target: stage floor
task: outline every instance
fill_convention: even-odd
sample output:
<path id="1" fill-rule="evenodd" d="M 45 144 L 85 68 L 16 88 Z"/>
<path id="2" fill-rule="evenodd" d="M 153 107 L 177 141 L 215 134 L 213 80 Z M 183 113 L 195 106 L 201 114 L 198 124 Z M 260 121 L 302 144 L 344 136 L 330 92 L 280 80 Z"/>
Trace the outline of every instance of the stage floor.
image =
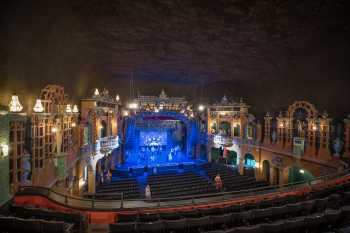
<path id="1" fill-rule="evenodd" d="M 140 165 L 127 163 L 121 164 L 117 164 L 114 171 L 115 175 L 122 177 L 138 176 L 142 176 L 145 172 L 149 174 L 160 173 L 167 173 L 173 171 L 178 172 L 176 171 L 183 170 L 190 170 L 200 165 L 207 163 L 207 161 L 198 159 L 196 160 L 190 160 L 177 163 L 165 163 L 157 164 L 157 163 L 146 165 Z"/>

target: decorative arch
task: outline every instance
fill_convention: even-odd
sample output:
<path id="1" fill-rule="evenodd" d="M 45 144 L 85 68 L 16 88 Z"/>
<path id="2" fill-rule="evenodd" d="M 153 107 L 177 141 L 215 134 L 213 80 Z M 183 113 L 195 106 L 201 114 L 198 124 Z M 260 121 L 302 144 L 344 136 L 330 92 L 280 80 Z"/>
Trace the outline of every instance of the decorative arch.
<path id="1" fill-rule="evenodd" d="M 289 118 L 293 118 L 293 116 L 296 110 L 302 108 L 300 109 L 304 109 L 307 112 L 308 118 L 314 118 L 318 116 L 318 111 L 314 105 L 306 101 L 295 101 L 293 104 L 288 107 L 288 116 Z"/>
<path id="2" fill-rule="evenodd" d="M 56 111 L 59 109 L 53 109 L 53 105 L 60 106 L 64 106 L 67 104 L 68 96 L 66 95 L 63 87 L 56 85 L 47 85 L 46 87 L 41 90 L 41 92 L 40 99 L 41 99 L 44 106 L 45 112 L 49 112 Z"/>

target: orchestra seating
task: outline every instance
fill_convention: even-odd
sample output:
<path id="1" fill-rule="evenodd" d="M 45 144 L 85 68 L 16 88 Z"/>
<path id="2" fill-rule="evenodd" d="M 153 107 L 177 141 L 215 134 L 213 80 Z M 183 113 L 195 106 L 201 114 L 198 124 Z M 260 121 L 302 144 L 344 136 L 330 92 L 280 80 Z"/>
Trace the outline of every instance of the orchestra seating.
<path id="1" fill-rule="evenodd" d="M 116 224 L 110 224 L 110 232 L 190 232 L 213 233 L 244 233 L 304 232 L 313 233 L 347 232 L 350 221 L 350 184 L 344 184 L 302 195 L 293 195 L 283 196 L 268 200 L 264 200 L 238 205 L 240 204 L 224 205 L 219 207 L 201 208 L 195 208 L 187 211 L 151 212 L 140 211 L 132 215 L 120 213 L 117 217 Z"/>
<path id="2" fill-rule="evenodd" d="M 152 175 L 148 176 L 148 183 L 151 188 L 152 198 L 164 198 L 181 196 L 210 193 L 216 191 L 214 186 L 204 177 L 200 175 L 190 172 L 184 172 L 186 173 L 174 174 Z"/>
<path id="3" fill-rule="evenodd" d="M 267 186 L 268 184 L 267 182 L 263 181 L 256 181 L 255 177 L 250 176 L 240 175 L 236 169 L 233 169 L 224 165 L 213 163 L 208 163 L 203 165 L 202 166 L 202 167 L 206 172 L 208 176 L 211 181 L 214 181 L 216 175 L 219 174 L 223 183 L 223 187 L 225 191 L 233 191 L 240 190 L 257 188 Z"/>
<path id="4" fill-rule="evenodd" d="M 133 199 L 140 198 L 139 186 L 137 180 L 134 178 L 124 178 L 126 179 L 115 180 L 97 186 L 96 189 L 96 198 L 103 199 L 120 199 L 121 197 L 121 193 L 123 193 L 124 199 Z"/>

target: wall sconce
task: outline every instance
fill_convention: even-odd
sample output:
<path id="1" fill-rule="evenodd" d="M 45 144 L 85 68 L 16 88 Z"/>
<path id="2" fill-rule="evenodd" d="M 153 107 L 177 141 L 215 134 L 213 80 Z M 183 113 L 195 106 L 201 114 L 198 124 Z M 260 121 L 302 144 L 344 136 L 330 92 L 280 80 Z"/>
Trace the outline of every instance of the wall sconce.
<path id="1" fill-rule="evenodd" d="M 57 128 L 56 127 L 52 127 L 51 130 L 52 133 L 56 133 L 57 132 Z"/>
<path id="2" fill-rule="evenodd" d="M 40 99 L 37 99 L 35 104 L 33 108 L 33 111 L 37 113 L 41 113 L 44 112 L 44 108 Z"/>
<path id="3" fill-rule="evenodd" d="M 258 168 L 260 167 L 260 163 L 259 162 L 255 162 L 255 168 L 259 169 Z"/>
<path id="4" fill-rule="evenodd" d="M 0 145 L 1 149 L 1 152 L 4 157 L 7 157 L 9 154 L 9 146 L 6 144 L 2 144 Z"/>

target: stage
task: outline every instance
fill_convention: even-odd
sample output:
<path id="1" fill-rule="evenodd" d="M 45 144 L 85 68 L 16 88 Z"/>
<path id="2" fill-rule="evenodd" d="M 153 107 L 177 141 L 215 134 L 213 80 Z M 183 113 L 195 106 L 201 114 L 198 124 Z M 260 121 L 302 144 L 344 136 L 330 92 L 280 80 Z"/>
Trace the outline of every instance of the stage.
<path id="1" fill-rule="evenodd" d="M 116 176 L 121 177 L 133 177 L 142 176 L 146 173 L 149 175 L 153 174 L 157 174 L 186 171 L 192 170 L 196 170 L 197 167 L 203 164 L 207 163 L 207 161 L 203 160 L 191 160 L 193 161 L 189 161 L 180 163 L 168 163 L 154 164 L 149 166 L 124 163 L 126 164 L 120 164 L 116 166 L 114 171 L 113 172 Z"/>

